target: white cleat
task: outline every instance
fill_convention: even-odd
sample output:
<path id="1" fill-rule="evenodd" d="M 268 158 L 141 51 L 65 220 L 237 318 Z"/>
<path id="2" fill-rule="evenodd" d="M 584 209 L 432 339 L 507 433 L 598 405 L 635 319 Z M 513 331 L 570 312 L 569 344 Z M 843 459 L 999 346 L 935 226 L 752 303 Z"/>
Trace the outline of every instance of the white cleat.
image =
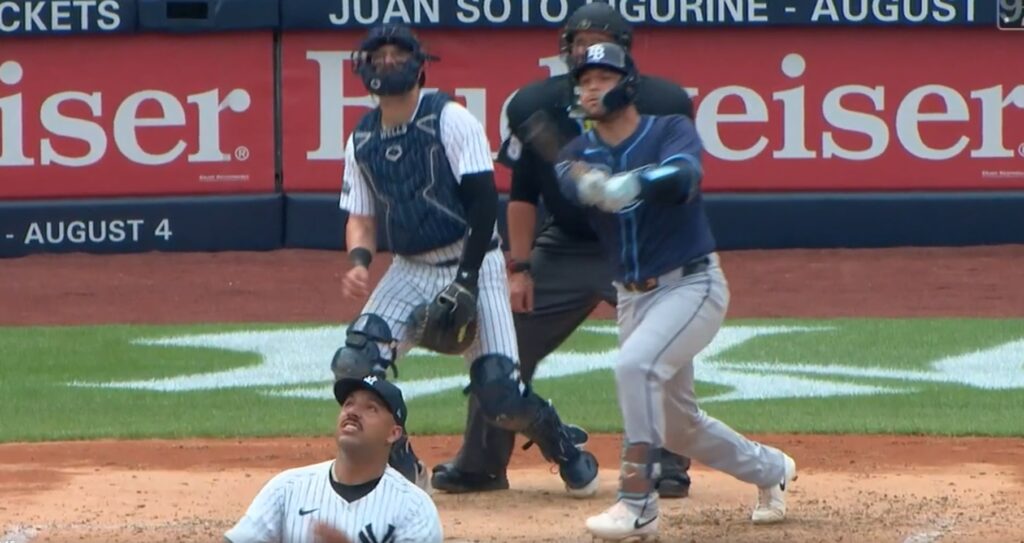
<path id="1" fill-rule="evenodd" d="M 784 453 L 785 473 L 784 478 L 780 484 L 758 489 L 758 501 L 751 518 L 754 524 L 772 524 L 784 521 L 786 516 L 786 492 L 790 484 L 797 479 L 796 462 L 789 456 Z"/>
<path id="2" fill-rule="evenodd" d="M 658 515 L 648 518 L 642 518 L 632 512 L 623 502 L 619 501 L 601 514 L 590 517 L 586 520 L 586 527 L 595 539 L 607 541 L 658 541 Z"/>

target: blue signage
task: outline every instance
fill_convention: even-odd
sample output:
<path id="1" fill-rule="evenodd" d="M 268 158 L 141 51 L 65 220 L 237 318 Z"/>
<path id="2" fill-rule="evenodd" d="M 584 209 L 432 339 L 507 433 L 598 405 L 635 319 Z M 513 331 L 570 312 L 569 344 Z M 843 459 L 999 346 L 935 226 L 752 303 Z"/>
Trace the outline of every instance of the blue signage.
<path id="1" fill-rule="evenodd" d="M 717 26 L 804 26 L 827 25 L 915 26 L 996 26 L 998 3 L 1016 0 L 606 0 L 635 26 L 700 27 Z M 584 4 L 603 0 L 282 0 L 282 25 L 285 29 L 304 28 L 359 28 L 389 22 L 400 22 L 419 27 L 541 27 L 560 26 L 575 9 Z"/>
<path id="2" fill-rule="evenodd" d="M 137 17 L 135 0 L 0 0 L 0 36 L 9 35 L 55 35 L 85 33 L 114 33 L 134 31 Z"/>

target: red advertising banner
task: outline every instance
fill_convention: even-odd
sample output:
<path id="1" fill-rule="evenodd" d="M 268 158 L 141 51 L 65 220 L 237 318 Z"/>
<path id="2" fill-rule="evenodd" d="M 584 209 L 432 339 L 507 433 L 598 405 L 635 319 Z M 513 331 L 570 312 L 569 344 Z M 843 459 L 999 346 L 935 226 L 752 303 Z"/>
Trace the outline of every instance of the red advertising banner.
<path id="1" fill-rule="evenodd" d="M 633 50 L 642 71 L 676 80 L 690 91 L 697 107 L 696 123 L 705 145 L 706 190 L 713 191 L 776 191 L 1024 189 L 1024 56 L 1010 53 L 1019 48 L 1019 36 L 991 29 L 773 28 L 769 29 L 666 29 L 641 31 Z M 345 31 L 326 34 L 285 34 L 283 42 L 283 152 L 286 191 L 339 190 L 345 139 L 372 103 L 348 59 L 363 33 Z M 502 108 L 518 86 L 566 70 L 557 56 L 557 35 L 553 30 L 422 31 L 421 39 L 442 61 L 429 66 L 427 85 L 455 95 L 483 122 L 495 151 L 506 132 Z M 501 184 L 507 184 L 507 172 L 499 168 Z"/>
<path id="2" fill-rule="evenodd" d="M 66 37 L 6 41 L 0 51 L 0 199 L 270 192 L 274 191 L 274 124 L 272 38 L 270 33 L 211 36 Z"/>

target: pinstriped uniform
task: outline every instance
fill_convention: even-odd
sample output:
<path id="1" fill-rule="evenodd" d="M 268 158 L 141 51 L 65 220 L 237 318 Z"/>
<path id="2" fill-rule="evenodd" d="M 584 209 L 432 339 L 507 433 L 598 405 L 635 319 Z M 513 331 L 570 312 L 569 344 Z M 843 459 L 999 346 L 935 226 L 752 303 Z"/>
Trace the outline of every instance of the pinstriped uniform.
<path id="1" fill-rule="evenodd" d="M 330 481 L 330 472 L 334 464 L 334 460 L 287 470 L 273 477 L 259 492 L 242 518 L 224 535 L 233 543 L 315 543 L 313 529 L 316 522 L 324 523 L 344 533 L 352 542 L 373 541 L 380 543 L 440 543 L 443 539 L 443 530 L 436 506 L 425 492 L 389 466 L 377 485 L 370 493 L 350 503 L 335 492 Z"/>
<path id="2" fill-rule="evenodd" d="M 399 344 L 399 356 L 412 347 L 407 340 L 406 319 L 417 305 L 431 301 L 454 280 L 468 228 L 457 192 L 462 175 L 493 171 L 490 145 L 479 121 L 461 105 L 433 93 L 422 93 L 412 122 L 385 135 L 375 128 L 373 115 L 356 130 L 346 143 L 346 160 L 340 206 L 352 215 L 374 216 L 395 257 L 391 265 L 374 290 L 362 312 L 377 314 L 387 322 Z M 478 338 L 464 355 L 467 363 L 484 354 L 500 354 L 518 361 L 518 351 L 509 298 L 504 258 L 496 244 L 485 256 L 479 273 Z M 385 179 L 372 171 L 389 173 Z M 492 236 L 498 241 L 496 225 Z"/>

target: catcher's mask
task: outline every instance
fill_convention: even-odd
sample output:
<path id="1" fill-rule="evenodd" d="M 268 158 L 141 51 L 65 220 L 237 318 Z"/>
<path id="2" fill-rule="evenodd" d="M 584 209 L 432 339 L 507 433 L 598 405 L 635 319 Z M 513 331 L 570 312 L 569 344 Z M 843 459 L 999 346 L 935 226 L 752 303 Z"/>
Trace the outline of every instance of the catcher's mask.
<path id="1" fill-rule="evenodd" d="M 443 292 L 434 302 L 421 304 L 412 311 L 408 320 L 408 325 L 414 343 L 422 347 L 444 354 L 459 355 L 464 353 L 475 341 L 478 329 L 475 305 L 464 307 L 465 303 Z"/>
<path id="2" fill-rule="evenodd" d="M 374 95 L 383 96 L 399 95 L 409 91 L 417 85 L 421 86 L 425 85 L 425 74 L 423 67 L 427 61 L 440 60 L 436 57 L 427 54 L 414 34 L 407 26 L 395 24 L 385 24 L 372 29 L 362 43 L 353 58 L 353 69 L 361 78 L 367 90 Z M 373 52 L 385 45 L 394 45 L 409 53 L 409 59 L 394 66 L 376 66 L 373 61 Z"/>

